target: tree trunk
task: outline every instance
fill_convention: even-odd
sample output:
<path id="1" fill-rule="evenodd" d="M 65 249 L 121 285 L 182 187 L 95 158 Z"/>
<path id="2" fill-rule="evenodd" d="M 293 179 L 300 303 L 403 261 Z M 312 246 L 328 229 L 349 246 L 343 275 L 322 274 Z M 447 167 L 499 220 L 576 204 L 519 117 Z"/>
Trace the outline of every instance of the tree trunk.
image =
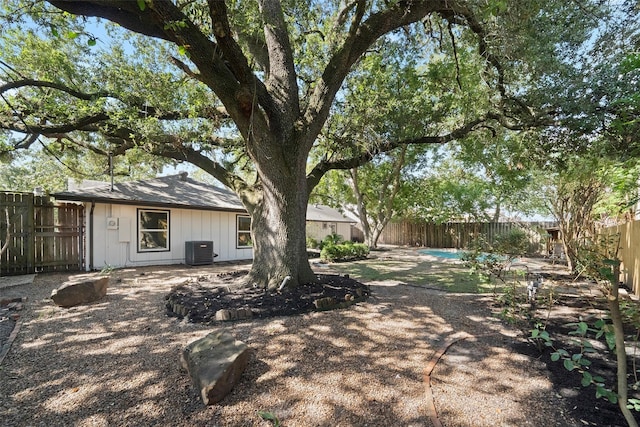
<path id="1" fill-rule="evenodd" d="M 618 405 L 625 419 L 630 427 L 637 427 L 638 425 L 631 411 L 627 408 L 628 398 L 627 367 L 627 360 L 622 317 L 619 302 L 619 287 L 618 283 L 620 267 L 619 262 L 614 265 L 611 283 L 611 291 L 608 297 L 608 302 L 615 338 L 617 365 L 617 383 Z"/>
<path id="2" fill-rule="evenodd" d="M 373 229 L 373 230 L 370 237 L 370 243 L 367 245 L 371 248 L 377 248 L 378 241 L 381 235 L 382 231 L 383 230 L 376 228 Z"/>
<path id="3" fill-rule="evenodd" d="M 570 271 L 575 273 L 577 266 L 576 259 L 577 257 L 575 249 L 573 246 L 573 242 L 568 238 L 563 237 L 562 239 L 564 255 L 567 262 L 567 265 Z"/>
<path id="4" fill-rule="evenodd" d="M 249 210 L 252 221 L 253 263 L 248 278 L 248 285 L 273 290 L 281 286 L 284 282 L 287 287 L 294 287 L 300 284 L 311 283 L 317 280 L 309 264 L 306 248 L 306 212 L 308 201 L 305 171 L 301 168 L 296 179 L 290 179 L 291 174 L 270 179 L 262 175 L 263 190 L 261 199 Z M 275 170 L 280 168 L 275 163 L 270 166 L 263 166 L 272 177 L 276 176 Z"/>

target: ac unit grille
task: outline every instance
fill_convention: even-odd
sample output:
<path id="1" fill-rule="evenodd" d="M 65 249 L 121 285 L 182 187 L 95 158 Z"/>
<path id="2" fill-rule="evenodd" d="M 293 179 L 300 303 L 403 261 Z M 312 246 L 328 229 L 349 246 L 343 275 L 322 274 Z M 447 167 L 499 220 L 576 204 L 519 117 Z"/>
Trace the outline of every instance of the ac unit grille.
<path id="1" fill-rule="evenodd" d="M 185 264 L 190 265 L 203 265 L 212 264 L 214 256 L 213 253 L 213 241 L 185 241 Z"/>

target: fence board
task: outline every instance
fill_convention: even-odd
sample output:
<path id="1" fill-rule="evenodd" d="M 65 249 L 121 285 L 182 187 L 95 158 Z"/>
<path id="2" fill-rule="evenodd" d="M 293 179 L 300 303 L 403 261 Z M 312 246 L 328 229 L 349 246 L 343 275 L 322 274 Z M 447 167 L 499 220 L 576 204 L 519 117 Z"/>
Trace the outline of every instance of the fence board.
<path id="1" fill-rule="evenodd" d="M 605 234 L 619 234 L 620 240 L 618 256 L 621 261 L 621 268 L 620 281 L 631 290 L 635 295 L 640 296 L 640 221 L 633 221 L 606 228 L 601 231 Z"/>
<path id="2" fill-rule="evenodd" d="M 461 249 L 469 247 L 472 242 L 482 235 L 490 241 L 496 236 L 507 232 L 512 228 L 517 227 L 528 230 L 530 238 L 530 253 L 540 253 L 546 250 L 546 236 L 545 229 L 556 225 L 551 222 L 510 223 L 444 223 L 440 224 L 419 222 L 401 221 L 389 223 L 381 235 L 379 241 L 382 244 L 439 248 L 454 248 Z"/>
<path id="3" fill-rule="evenodd" d="M 8 248 L 0 258 L 0 275 L 24 274 L 44 271 L 81 270 L 84 262 L 84 243 L 83 206 L 74 204 L 54 204 L 47 196 L 35 196 L 29 193 L 14 193 L 0 192 L 0 247 L 7 239 L 7 230 L 10 236 Z M 5 211 L 9 211 L 9 223 L 7 224 Z"/>

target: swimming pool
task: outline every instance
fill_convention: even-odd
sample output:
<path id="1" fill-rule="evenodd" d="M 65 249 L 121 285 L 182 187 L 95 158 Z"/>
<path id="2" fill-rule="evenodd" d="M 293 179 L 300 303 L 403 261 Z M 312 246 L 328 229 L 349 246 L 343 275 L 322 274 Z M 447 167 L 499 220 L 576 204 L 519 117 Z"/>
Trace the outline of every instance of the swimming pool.
<path id="1" fill-rule="evenodd" d="M 437 249 L 427 248 L 418 250 L 418 253 L 425 255 L 435 256 L 436 257 L 454 260 L 460 260 L 462 256 L 466 251 L 459 249 Z M 498 261 L 506 261 L 508 257 L 497 255 L 493 255 L 492 258 Z M 484 261 L 488 254 L 482 254 L 478 256 L 478 261 Z M 516 258 L 510 261 L 513 262 L 517 262 L 520 260 Z"/>
<path id="2" fill-rule="evenodd" d="M 451 259 L 460 259 L 464 251 L 456 249 L 434 249 L 429 248 L 425 249 L 417 250 L 420 254 L 433 256 L 442 258 Z"/>

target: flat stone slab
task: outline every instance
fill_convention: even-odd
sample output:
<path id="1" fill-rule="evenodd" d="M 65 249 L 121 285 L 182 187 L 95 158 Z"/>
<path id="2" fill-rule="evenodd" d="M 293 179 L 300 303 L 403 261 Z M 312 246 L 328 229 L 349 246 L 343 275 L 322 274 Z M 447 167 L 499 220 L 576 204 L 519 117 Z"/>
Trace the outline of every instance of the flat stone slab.
<path id="1" fill-rule="evenodd" d="M 241 341 L 237 340 L 227 332 L 213 332 L 198 340 L 191 342 L 182 352 L 182 365 L 188 371 L 193 383 L 201 395 L 203 402 L 207 405 L 215 404 L 224 398 L 238 382 L 247 365 L 249 356 L 249 350 L 247 345 Z"/>
<path id="2" fill-rule="evenodd" d="M 106 275 L 105 277 L 87 278 L 65 282 L 61 287 L 52 291 L 51 298 L 56 305 L 63 307 L 70 307 L 91 302 L 96 301 L 102 298 L 106 295 L 109 279 Z"/>
<path id="3" fill-rule="evenodd" d="M 33 283 L 36 274 L 27 274 L 29 275 L 11 276 L 6 276 L 0 277 L 0 289 L 29 284 Z"/>

